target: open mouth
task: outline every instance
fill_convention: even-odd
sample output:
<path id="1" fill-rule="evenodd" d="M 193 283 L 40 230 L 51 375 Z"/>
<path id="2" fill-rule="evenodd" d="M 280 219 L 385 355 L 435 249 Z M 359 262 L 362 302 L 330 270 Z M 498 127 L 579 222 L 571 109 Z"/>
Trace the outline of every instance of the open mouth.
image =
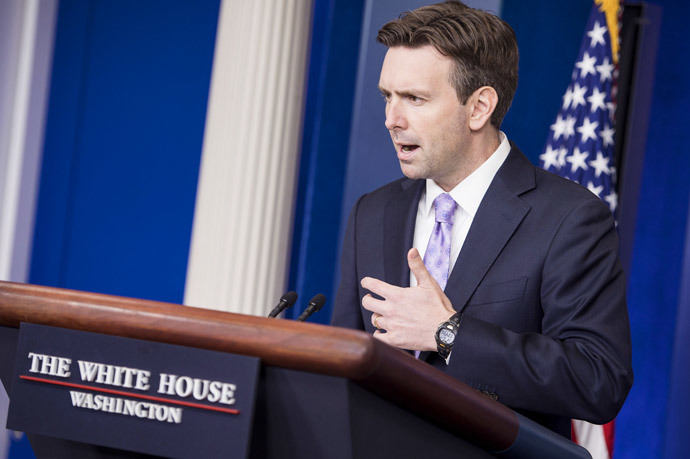
<path id="1" fill-rule="evenodd" d="M 403 162 L 412 161 L 416 154 L 417 149 L 419 149 L 419 146 L 415 144 L 408 144 L 404 145 L 402 144 L 398 144 L 399 148 L 398 153 L 398 157 L 399 161 Z"/>

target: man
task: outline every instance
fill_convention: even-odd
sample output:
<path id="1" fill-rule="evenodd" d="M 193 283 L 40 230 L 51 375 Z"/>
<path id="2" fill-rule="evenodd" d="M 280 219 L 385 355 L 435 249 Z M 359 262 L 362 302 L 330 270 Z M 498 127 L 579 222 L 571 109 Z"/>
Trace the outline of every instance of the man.
<path id="1" fill-rule="evenodd" d="M 569 438 L 571 417 L 601 424 L 615 418 L 632 384 L 631 349 L 623 273 L 617 256 L 618 244 L 614 223 L 607 206 L 586 189 L 534 167 L 499 129 L 517 86 L 518 49 L 513 29 L 497 17 L 453 1 L 420 8 L 384 25 L 376 40 L 388 47 L 378 83 L 385 102 L 386 121 L 404 177 L 360 198 L 351 212 L 342 253 L 342 277 L 334 308 L 333 325 L 367 330 L 388 344 L 408 351 L 474 388 Z"/>

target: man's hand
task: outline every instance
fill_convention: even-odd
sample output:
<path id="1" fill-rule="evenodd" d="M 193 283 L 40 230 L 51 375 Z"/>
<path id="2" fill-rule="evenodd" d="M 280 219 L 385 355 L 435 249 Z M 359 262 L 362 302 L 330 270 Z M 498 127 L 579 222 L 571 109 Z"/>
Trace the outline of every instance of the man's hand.
<path id="1" fill-rule="evenodd" d="M 378 300 L 368 293 L 362 300 L 362 306 L 373 313 L 372 322 L 376 327 L 386 330 L 386 334 L 379 330 L 374 333 L 375 337 L 386 343 L 403 349 L 424 351 L 437 349 L 435 334 L 439 325 L 449 319 L 455 312 L 448 298 L 427 270 L 417 249 L 413 248 L 407 253 L 408 264 L 418 283 L 417 287 L 404 288 L 391 285 L 377 279 L 366 277 L 361 280 L 362 287 L 380 296 L 384 300 Z"/>

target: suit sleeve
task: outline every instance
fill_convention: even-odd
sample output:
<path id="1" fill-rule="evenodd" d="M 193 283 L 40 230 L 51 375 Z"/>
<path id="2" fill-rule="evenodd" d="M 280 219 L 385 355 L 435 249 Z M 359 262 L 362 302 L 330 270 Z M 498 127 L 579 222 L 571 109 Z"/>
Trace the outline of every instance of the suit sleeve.
<path id="1" fill-rule="evenodd" d="M 341 260 L 341 278 L 335 300 L 331 325 L 355 329 L 364 330 L 360 305 L 359 280 L 358 281 L 356 258 L 356 236 L 357 214 L 359 206 L 364 196 L 362 196 L 353 207 L 349 217 L 342 249 Z"/>
<path id="2" fill-rule="evenodd" d="M 618 413 L 632 384 L 631 347 L 625 292 L 625 281 L 617 254 L 618 244 L 614 225 L 608 208 L 599 201 L 592 199 L 582 203 L 566 216 L 551 240 L 544 263 L 541 284 L 542 332 L 518 333 L 464 314 L 447 371 L 453 377 L 469 382 L 471 386 L 491 388 L 501 402 L 516 409 L 524 409 L 581 419 L 596 423 L 607 423 Z"/>

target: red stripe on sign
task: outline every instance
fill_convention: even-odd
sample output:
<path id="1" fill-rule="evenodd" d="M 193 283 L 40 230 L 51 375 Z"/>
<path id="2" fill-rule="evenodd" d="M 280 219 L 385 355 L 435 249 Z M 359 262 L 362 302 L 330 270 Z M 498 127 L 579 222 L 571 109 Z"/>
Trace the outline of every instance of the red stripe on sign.
<path id="1" fill-rule="evenodd" d="M 47 379 L 24 375 L 20 375 L 21 379 L 29 380 L 63 386 L 76 388 L 86 390 L 97 391 L 112 394 L 143 399 L 165 403 L 173 404 L 196 408 L 221 412 L 232 414 L 239 414 L 239 410 L 212 406 L 177 400 L 171 399 L 167 399 L 158 397 L 115 390 L 72 383 Z"/>

